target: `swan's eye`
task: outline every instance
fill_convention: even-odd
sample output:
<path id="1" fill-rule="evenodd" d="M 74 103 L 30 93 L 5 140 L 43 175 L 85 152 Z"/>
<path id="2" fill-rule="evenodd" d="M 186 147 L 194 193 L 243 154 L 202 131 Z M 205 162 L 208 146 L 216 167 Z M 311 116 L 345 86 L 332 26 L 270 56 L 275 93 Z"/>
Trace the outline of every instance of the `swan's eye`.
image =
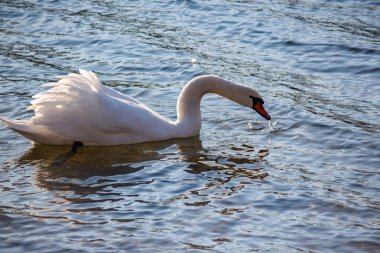
<path id="1" fill-rule="evenodd" d="M 258 102 L 259 103 L 262 104 L 260 105 L 264 104 L 264 103 L 263 99 L 251 96 L 249 96 L 252 100 L 253 103 L 252 108 L 254 108 Z"/>

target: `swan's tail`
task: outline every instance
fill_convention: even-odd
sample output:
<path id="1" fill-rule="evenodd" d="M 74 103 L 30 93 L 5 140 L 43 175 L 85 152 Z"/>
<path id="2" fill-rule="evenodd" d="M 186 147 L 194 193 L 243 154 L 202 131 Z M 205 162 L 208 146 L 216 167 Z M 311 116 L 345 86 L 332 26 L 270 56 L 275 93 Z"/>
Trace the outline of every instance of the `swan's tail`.
<path id="1" fill-rule="evenodd" d="M 34 141 L 34 142 L 48 144 L 62 144 L 63 142 L 62 137 L 55 134 L 48 130 L 44 127 L 42 126 L 38 126 L 31 124 L 30 125 L 28 120 L 14 120 L 2 118 L 0 116 L 0 120 L 4 125 L 6 127 L 13 130 L 27 138 Z"/>
<path id="2" fill-rule="evenodd" d="M 34 141 L 38 140 L 40 135 L 34 129 L 30 127 L 27 120 L 14 120 L 2 118 L 0 116 L 0 120 L 5 126 L 6 127 L 13 130 L 22 135 Z"/>
<path id="3" fill-rule="evenodd" d="M 4 126 L 17 132 L 21 131 L 24 132 L 28 132 L 28 121 L 26 120 L 14 120 L 2 118 L 0 116 L 0 120 L 4 125 Z"/>

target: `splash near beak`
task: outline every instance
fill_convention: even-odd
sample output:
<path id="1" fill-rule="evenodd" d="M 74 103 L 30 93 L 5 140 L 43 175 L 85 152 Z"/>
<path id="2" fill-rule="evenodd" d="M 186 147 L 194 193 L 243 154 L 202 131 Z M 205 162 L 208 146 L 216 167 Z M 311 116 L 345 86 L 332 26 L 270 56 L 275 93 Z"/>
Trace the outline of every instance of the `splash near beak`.
<path id="1" fill-rule="evenodd" d="M 271 117 L 268 112 L 264 108 L 262 103 L 258 102 L 259 103 L 256 103 L 253 107 L 254 110 L 263 117 L 268 120 L 272 119 L 271 118 Z"/>

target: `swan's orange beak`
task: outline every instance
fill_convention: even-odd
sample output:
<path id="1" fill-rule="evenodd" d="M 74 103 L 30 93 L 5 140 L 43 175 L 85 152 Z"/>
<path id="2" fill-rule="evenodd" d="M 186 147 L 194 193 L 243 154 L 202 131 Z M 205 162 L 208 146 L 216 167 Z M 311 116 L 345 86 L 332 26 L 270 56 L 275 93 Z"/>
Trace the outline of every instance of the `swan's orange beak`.
<path id="1" fill-rule="evenodd" d="M 254 110 L 263 117 L 268 120 L 271 120 L 271 116 L 269 114 L 265 109 L 263 106 L 263 104 L 259 102 L 257 102 L 253 107 Z"/>

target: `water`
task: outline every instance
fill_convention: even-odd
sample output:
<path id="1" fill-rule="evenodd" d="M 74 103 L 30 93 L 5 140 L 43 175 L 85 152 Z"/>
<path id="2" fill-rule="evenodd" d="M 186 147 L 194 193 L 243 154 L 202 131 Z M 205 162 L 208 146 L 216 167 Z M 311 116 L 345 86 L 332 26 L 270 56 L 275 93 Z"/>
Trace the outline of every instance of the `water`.
<path id="1" fill-rule="evenodd" d="M 31 112 L 25 109 L 33 95 L 43 90 L 39 85 L 53 78 L 81 68 L 94 70 L 105 84 L 136 98 L 168 117 L 175 118 L 175 103 L 180 90 L 189 79 L 202 74 L 216 74 L 259 90 L 272 117 L 270 125 L 253 112 L 215 96 L 208 96 L 202 101 L 203 127 L 200 137 L 118 147 L 82 148 L 72 157 L 67 156 L 68 147 L 39 146 L 4 128 L 0 127 L 0 251 L 5 252 L 226 252 L 376 252 L 380 250 L 379 176 L 380 158 L 380 5 L 378 1 L 196 1 L 11 1 L 0 2 L 0 115 L 20 119 L 31 117 Z"/>

